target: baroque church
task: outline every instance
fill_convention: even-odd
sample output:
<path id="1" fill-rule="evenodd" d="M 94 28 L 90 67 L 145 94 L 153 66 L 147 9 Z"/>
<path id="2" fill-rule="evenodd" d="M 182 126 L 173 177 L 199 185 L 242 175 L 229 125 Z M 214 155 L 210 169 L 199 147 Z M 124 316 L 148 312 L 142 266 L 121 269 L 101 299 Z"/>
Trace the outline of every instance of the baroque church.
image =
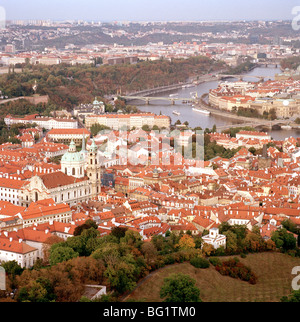
<path id="1" fill-rule="evenodd" d="M 42 175 L 37 175 L 31 178 L 28 184 L 24 186 L 24 187 L 20 193 L 20 204 L 27 207 L 31 203 L 39 200 L 52 198 L 57 203 L 66 203 L 72 206 L 74 206 L 81 202 L 87 201 L 96 197 L 101 191 L 101 166 L 99 163 L 97 158 L 98 148 L 93 139 L 92 146 L 91 144 L 89 151 L 86 151 L 85 140 L 83 140 L 82 149 L 78 153 L 74 141 L 71 141 L 68 152 L 63 155 L 61 162 L 61 171 Z"/>

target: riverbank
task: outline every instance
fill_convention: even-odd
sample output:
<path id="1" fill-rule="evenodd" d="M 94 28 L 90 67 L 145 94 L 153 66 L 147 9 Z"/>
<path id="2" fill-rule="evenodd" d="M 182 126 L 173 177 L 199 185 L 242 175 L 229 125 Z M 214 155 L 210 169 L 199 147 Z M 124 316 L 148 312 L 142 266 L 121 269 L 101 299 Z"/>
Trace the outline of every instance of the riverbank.
<path id="1" fill-rule="evenodd" d="M 232 115 L 229 111 L 224 113 L 217 110 L 211 110 L 212 114 L 208 116 L 193 110 L 191 105 L 178 102 L 174 105 L 165 100 L 152 100 L 148 106 L 142 101 L 137 100 L 131 102 L 142 112 L 150 112 L 158 115 L 161 114 L 169 116 L 171 119 L 173 125 L 179 120 L 181 123 L 188 122 L 190 128 L 200 127 L 204 129 L 207 128 L 211 129 L 215 125 L 220 128 L 240 127 L 245 121 L 248 123 L 252 122 L 249 118 L 245 119 L 236 115 Z M 215 78 L 211 78 L 209 81 L 197 85 L 193 88 L 185 88 L 154 95 L 157 97 L 164 97 L 168 98 L 170 94 L 180 97 L 190 97 L 192 92 L 197 92 L 199 99 L 203 94 L 207 94 L 212 89 L 216 89 L 220 82 Z M 249 81 L 253 81 L 252 76 L 264 76 L 274 80 L 276 74 L 282 71 L 278 68 L 270 66 L 268 67 L 259 67 L 247 74 L 245 74 L 245 81 L 249 75 Z M 279 129 L 281 130 L 267 128 L 267 132 L 276 140 L 283 140 L 288 137 L 300 137 L 300 129 Z M 264 122 L 264 119 L 257 119 L 255 123 Z M 173 110 L 179 111 L 180 115 L 174 115 Z M 237 79 L 231 79 L 232 83 Z"/>
<path id="2" fill-rule="evenodd" d="M 131 92 L 133 93 L 126 94 L 126 96 L 147 96 L 159 94 L 175 90 L 178 90 L 191 85 L 197 86 L 197 85 L 213 81 L 217 78 L 213 75 L 205 75 L 197 78 L 197 80 L 191 80 L 187 82 L 183 83 L 176 84 L 149 89 L 136 92 Z"/>
<path id="3" fill-rule="evenodd" d="M 271 121 L 265 120 L 261 118 L 255 118 L 239 116 L 230 112 L 221 110 L 213 107 L 209 105 L 204 101 L 204 96 L 205 98 L 208 94 L 206 93 L 204 94 L 203 94 L 196 106 L 206 110 L 210 112 L 213 115 L 220 116 L 225 118 L 229 118 L 229 119 L 238 121 L 242 123 L 262 123 L 260 122 L 264 121 L 267 123 L 271 123 Z"/>

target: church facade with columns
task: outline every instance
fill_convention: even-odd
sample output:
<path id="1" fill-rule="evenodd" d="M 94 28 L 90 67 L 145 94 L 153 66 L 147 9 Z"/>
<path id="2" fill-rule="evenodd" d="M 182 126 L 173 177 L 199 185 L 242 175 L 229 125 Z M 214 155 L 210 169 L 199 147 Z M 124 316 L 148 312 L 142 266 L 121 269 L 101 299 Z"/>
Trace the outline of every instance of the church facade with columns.
<path id="1" fill-rule="evenodd" d="M 94 140 L 88 151 L 85 150 L 85 144 L 83 144 L 81 151 L 77 152 L 76 146 L 73 140 L 70 144 L 68 152 L 63 155 L 61 162 L 61 171 L 53 173 L 35 176 L 30 179 L 28 184 L 25 185 L 20 192 L 20 205 L 27 207 L 33 202 L 40 200 L 51 198 L 57 203 L 66 203 L 72 206 L 74 206 L 81 202 L 87 201 L 97 197 L 97 195 L 101 193 L 101 167 L 97 160 L 98 149 Z"/>

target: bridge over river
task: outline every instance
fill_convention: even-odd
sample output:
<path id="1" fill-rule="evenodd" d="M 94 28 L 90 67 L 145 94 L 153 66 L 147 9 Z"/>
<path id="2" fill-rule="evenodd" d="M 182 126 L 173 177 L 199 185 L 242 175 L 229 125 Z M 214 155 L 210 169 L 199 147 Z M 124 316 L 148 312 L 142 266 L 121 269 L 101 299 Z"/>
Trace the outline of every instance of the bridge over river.
<path id="1" fill-rule="evenodd" d="M 140 100 L 144 101 L 148 106 L 150 103 L 150 101 L 166 101 L 171 102 L 174 106 L 176 102 L 177 101 L 188 103 L 193 103 L 197 101 L 197 99 L 195 98 L 190 98 L 192 97 L 187 98 L 171 97 L 173 96 L 167 97 L 158 97 L 140 96 L 120 96 L 127 101 L 132 100 Z"/>
<path id="2" fill-rule="evenodd" d="M 271 130 L 275 128 L 273 127 L 280 126 L 286 126 L 291 124 L 291 120 L 277 120 L 273 121 L 261 120 L 260 122 L 256 121 L 253 121 L 251 118 L 251 121 L 247 122 L 244 121 L 243 123 L 237 124 L 233 126 L 223 125 L 225 126 L 217 126 L 217 131 L 220 132 L 221 132 L 233 127 L 250 127 L 259 129 L 266 129 Z"/>

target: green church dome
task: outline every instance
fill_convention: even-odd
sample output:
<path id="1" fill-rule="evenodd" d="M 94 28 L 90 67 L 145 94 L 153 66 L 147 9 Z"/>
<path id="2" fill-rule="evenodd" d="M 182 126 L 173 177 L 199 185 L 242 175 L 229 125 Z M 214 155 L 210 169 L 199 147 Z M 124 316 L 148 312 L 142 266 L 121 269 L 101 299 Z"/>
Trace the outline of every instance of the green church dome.
<path id="1" fill-rule="evenodd" d="M 84 162 L 84 158 L 82 154 L 76 150 L 76 146 L 73 140 L 72 140 L 69 147 L 69 151 L 62 156 L 61 162 L 76 162 L 76 163 L 80 162 Z"/>

